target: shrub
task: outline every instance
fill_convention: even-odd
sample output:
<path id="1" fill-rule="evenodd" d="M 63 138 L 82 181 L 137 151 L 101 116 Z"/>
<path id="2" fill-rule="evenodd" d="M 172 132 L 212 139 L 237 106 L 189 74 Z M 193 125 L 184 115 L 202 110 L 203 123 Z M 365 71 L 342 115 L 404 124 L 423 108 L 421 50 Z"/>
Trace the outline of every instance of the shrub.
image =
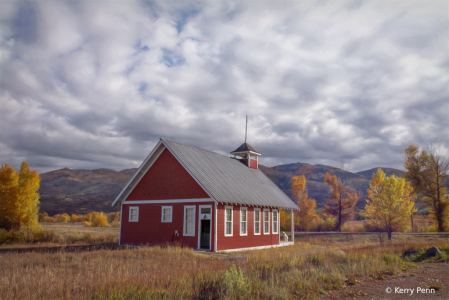
<path id="1" fill-rule="evenodd" d="M 53 231 L 49 230 L 45 230 L 38 227 L 22 227 L 19 229 L 13 229 L 9 231 L 2 229 L 0 231 L 0 244 L 25 243 L 33 243 L 52 242 L 56 241 L 59 242 L 60 236 Z"/>
<path id="2" fill-rule="evenodd" d="M 109 223 L 108 222 L 108 218 L 105 214 L 101 212 L 102 213 L 97 214 L 92 220 L 92 227 L 111 227 Z"/>
<path id="3" fill-rule="evenodd" d="M 66 223 L 70 221 L 70 217 L 67 213 L 63 213 L 60 217 L 59 220 L 60 218 L 60 222 L 62 222 Z"/>
<path id="4" fill-rule="evenodd" d="M 111 227 L 111 226 L 108 222 L 108 218 L 103 212 L 99 213 L 94 212 L 93 214 L 92 212 L 92 221 L 86 221 L 84 222 L 84 226 L 89 227 Z"/>
<path id="5" fill-rule="evenodd" d="M 223 279 L 223 293 L 233 299 L 243 297 L 241 298 L 245 299 L 248 291 L 248 280 L 243 274 L 242 270 L 233 265 L 228 270 L 224 272 Z"/>
<path id="6" fill-rule="evenodd" d="M 109 223 L 113 223 L 115 221 L 120 222 L 120 212 L 113 212 L 108 215 L 108 221 Z"/>
<path id="7" fill-rule="evenodd" d="M 70 220 L 70 222 L 74 223 L 77 222 L 83 222 L 84 220 L 84 216 L 80 215 L 72 214 Z"/>
<path id="8" fill-rule="evenodd" d="M 44 218 L 43 221 L 43 222 L 54 223 L 56 222 L 56 219 L 54 217 L 50 217 L 48 216 Z"/>
<path id="9" fill-rule="evenodd" d="M 336 220 L 334 218 L 328 217 L 324 219 L 320 219 L 314 230 L 311 231 L 331 231 L 335 229 Z"/>
<path id="10" fill-rule="evenodd" d="M 38 221 L 40 222 L 44 222 L 44 219 L 49 216 L 48 215 L 45 211 L 44 213 L 39 213 L 38 216 Z"/>

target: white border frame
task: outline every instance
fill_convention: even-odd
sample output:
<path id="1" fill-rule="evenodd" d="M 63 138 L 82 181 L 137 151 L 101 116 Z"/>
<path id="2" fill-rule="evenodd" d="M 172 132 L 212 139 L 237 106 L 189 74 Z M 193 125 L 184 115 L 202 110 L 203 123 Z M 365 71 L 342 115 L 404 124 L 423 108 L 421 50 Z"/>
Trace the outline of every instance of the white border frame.
<path id="1" fill-rule="evenodd" d="M 240 207 L 240 211 L 239 226 L 239 230 L 240 236 L 247 236 L 248 234 L 248 211 L 247 207 Z M 246 233 L 244 234 L 243 235 L 241 226 L 243 221 L 242 220 L 242 211 L 245 211 L 246 217 L 246 222 L 245 220 L 246 226 Z"/>
<path id="2" fill-rule="evenodd" d="M 162 207 L 161 210 L 161 223 L 172 223 L 173 217 L 173 206 L 160 206 Z M 170 217 L 169 221 L 164 221 L 163 216 L 164 218 L 164 209 L 166 209 L 169 208 L 170 210 Z"/>
<path id="3" fill-rule="evenodd" d="M 184 209 L 183 226 L 183 236 L 195 236 L 195 229 L 196 209 L 196 205 L 184 205 Z M 187 234 L 185 233 L 186 217 L 186 212 L 187 208 L 193 208 L 193 234 Z"/>
<path id="4" fill-rule="evenodd" d="M 129 206 L 129 222 L 138 222 L 139 220 L 139 206 Z M 131 220 L 131 210 L 133 209 L 137 209 L 137 220 Z"/>
<path id="5" fill-rule="evenodd" d="M 261 225 L 262 221 L 261 220 L 263 217 L 261 213 L 261 209 L 259 208 L 254 208 L 253 212 L 254 226 L 254 235 L 261 235 L 261 231 L 262 231 Z M 255 214 L 256 216 L 256 211 L 260 212 L 259 213 L 259 233 L 256 233 L 255 228 L 256 230 L 256 221 Z"/>
<path id="6" fill-rule="evenodd" d="M 270 228 L 270 210 L 269 208 L 265 208 L 264 210 L 263 208 L 263 234 L 265 235 L 269 235 L 271 231 Z M 265 232 L 265 214 L 266 210 L 268 213 L 268 232 Z"/>
<path id="7" fill-rule="evenodd" d="M 279 234 L 279 210 L 277 209 L 272 209 L 271 216 L 272 214 L 272 234 Z M 277 222 L 276 220 L 277 225 L 276 223 L 277 230 L 278 231 L 274 232 L 274 226 L 275 222 L 273 217 L 273 213 L 276 212 L 277 216 Z"/>
<path id="8" fill-rule="evenodd" d="M 224 213 L 224 236 L 227 237 L 232 237 L 233 235 L 233 206 L 225 206 Z M 231 234 L 226 234 L 226 209 L 231 209 Z"/>
<path id="9" fill-rule="evenodd" d="M 201 246 L 201 220 L 210 220 L 210 224 L 211 228 L 210 229 L 209 246 L 209 250 L 211 250 L 212 230 L 212 224 L 213 218 L 212 209 L 212 205 L 199 205 L 198 208 L 199 208 L 198 221 L 198 249 L 202 249 Z M 206 215 L 210 215 L 210 218 L 204 219 L 201 218 L 201 208 L 210 208 L 211 211 L 210 214 L 206 214 Z"/>

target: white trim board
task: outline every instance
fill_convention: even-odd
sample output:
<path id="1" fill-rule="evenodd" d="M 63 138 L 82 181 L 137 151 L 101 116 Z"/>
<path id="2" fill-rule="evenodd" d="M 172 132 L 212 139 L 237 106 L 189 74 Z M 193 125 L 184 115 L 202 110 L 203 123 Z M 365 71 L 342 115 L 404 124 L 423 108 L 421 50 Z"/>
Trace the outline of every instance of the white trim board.
<path id="1" fill-rule="evenodd" d="M 277 245 L 270 245 L 253 247 L 243 248 L 231 249 L 223 250 L 219 250 L 219 252 L 232 252 L 243 251 L 254 250 L 258 250 L 272 248 L 276 248 L 286 246 L 291 246 L 295 244 L 292 242 L 284 242 Z"/>
<path id="2" fill-rule="evenodd" d="M 197 199 L 178 199 L 158 200 L 137 200 L 127 201 L 123 201 L 122 204 L 162 204 L 166 203 L 167 204 L 176 203 L 180 203 L 199 202 L 214 202 L 214 200 L 209 198 L 201 198 Z"/>

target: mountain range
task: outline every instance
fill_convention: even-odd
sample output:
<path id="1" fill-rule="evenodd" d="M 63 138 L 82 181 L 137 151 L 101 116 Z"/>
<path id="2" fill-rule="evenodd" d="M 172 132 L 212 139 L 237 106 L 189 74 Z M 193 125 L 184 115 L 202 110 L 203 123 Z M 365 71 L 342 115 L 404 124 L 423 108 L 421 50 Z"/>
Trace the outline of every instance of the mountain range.
<path id="1" fill-rule="evenodd" d="M 84 214 L 92 211 L 115 212 L 117 207 L 112 208 L 111 203 L 137 170 L 136 168 L 119 171 L 108 169 L 97 169 L 93 170 L 64 168 L 40 174 L 41 182 L 39 191 L 40 195 L 40 212 L 46 212 L 50 215 L 61 213 L 69 213 Z M 310 197 L 316 199 L 318 209 L 324 206 L 329 196 L 329 187 L 323 182 L 326 172 L 344 179 L 351 188 L 358 192 L 360 199 L 356 207 L 362 209 L 365 205 L 365 200 L 367 196 L 367 191 L 372 174 L 376 172 L 377 168 L 355 173 L 338 168 L 324 165 L 312 165 L 304 163 L 295 163 L 269 167 L 259 164 L 259 168 L 292 199 L 292 195 L 290 179 L 294 176 L 305 175 L 307 180 L 307 190 Z M 402 176 L 402 171 L 392 168 L 382 168 L 387 175 Z"/>

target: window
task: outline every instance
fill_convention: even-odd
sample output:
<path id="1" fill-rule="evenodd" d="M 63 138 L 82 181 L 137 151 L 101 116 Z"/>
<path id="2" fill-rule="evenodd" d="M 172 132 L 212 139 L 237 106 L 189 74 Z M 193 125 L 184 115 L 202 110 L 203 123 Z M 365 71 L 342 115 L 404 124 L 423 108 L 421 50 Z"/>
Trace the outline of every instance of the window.
<path id="1" fill-rule="evenodd" d="M 245 207 L 241 207 L 240 210 L 240 235 L 246 236 L 247 234 L 247 208 Z"/>
<path id="2" fill-rule="evenodd" d="M 269 209 L 264 209 L 263 213 L 264 215 L 263 214 L 264 222 L 264 234 L 270 234 L 269 221 Z"/>
<path id="3" fill-rule="evenodd" d="M 260 235 L 260 209 L 256 208 L 254 210 L 254 234 L 256 235 Z"/>
<path id="4" fill-rule="evenodd" d="M 183 235 L 186 236 L 195 236 L 195 206 L 184 206 L 184 231 Z"/>
<path id="5" fill-rule="evenodd" d="M 277 234 L 278 232 L 278 212 L 277 210 L 273 210 L 272 213 L 272 232 L 273 234 Z"/>
<path id="6" fill-rule="evenodd" d="M 172 206 L 162 206 L 162 213 L 161 222 L 172 222 Z"/>
<path id="7" fill-rule="evenodd" d="M 138 219 L 139 207 L 129 207 L 129 222 L 138 222 Z"/>
<path id="8" fill-rule="evenodd" d="M 225 236 L 232 236 L 233 234 L 233 207 L 231 206 L 226 206 L 225 209 Z"/>

